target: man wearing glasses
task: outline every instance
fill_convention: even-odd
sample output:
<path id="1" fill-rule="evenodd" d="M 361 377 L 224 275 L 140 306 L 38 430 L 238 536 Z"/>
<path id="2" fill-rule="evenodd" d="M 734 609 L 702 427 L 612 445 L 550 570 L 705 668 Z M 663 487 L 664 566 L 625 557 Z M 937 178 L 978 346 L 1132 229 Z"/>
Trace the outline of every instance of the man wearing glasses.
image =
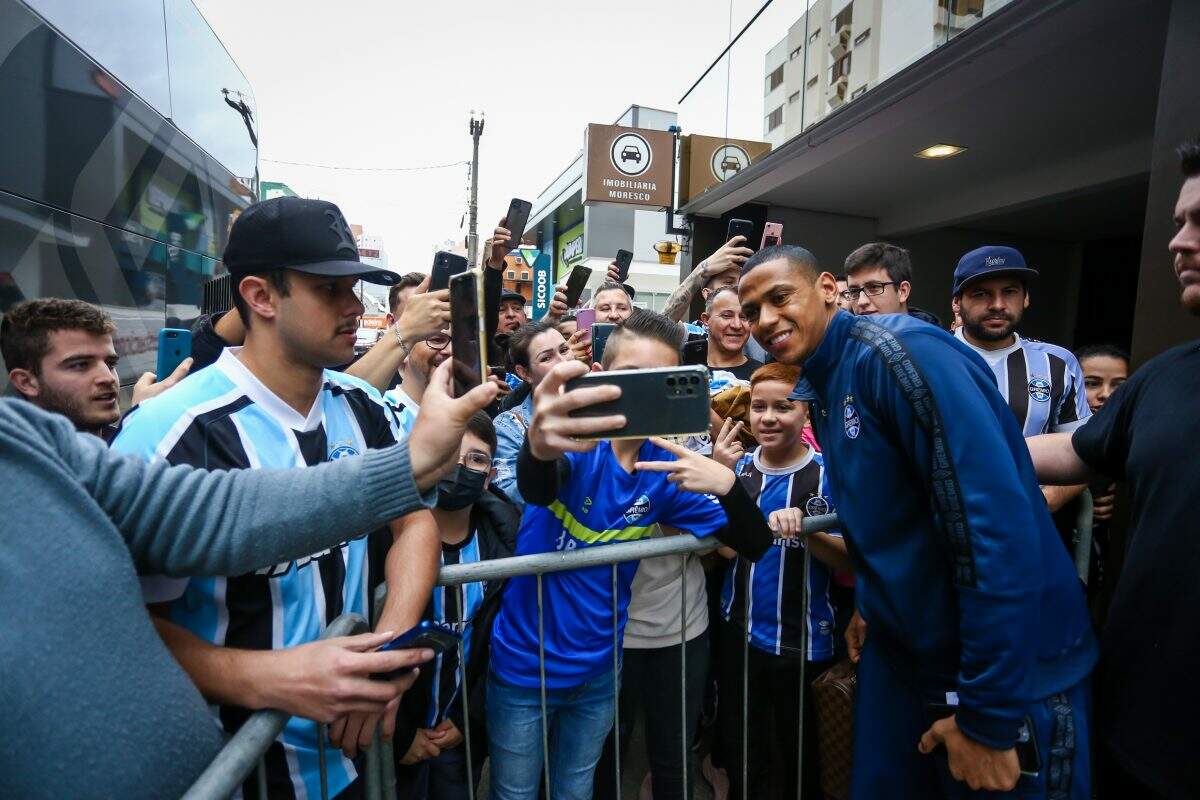
<path id="1" fill-rule="evenodd" d="M 383 394 L 384 402 L 392 409 L 402 430 L 407 434 L 412 428 L 431 374 L 452 353 L 450 334 L 444 330 L 429 335 L 413 344 L 399 372 L 401 383 Z"/>
<path id="2" fill-rule="evenodd" d="M 839 292 L 840 305 L 855 315 L 890 314 L 907 314 L 940 327 L 940 320 L 930 312 L 909 306 L 908 300 L 912 290 L 912 267 L 910 253 L 903 248 L 887 243 L 868 243 L 854 250 L 845 260 L 846 288 Z"/>

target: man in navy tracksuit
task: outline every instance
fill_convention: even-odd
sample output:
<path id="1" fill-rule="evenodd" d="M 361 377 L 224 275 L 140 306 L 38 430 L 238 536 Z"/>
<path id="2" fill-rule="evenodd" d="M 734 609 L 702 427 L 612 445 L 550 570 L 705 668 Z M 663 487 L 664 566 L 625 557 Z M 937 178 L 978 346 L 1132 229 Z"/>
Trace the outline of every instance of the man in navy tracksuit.
<path id="1" fill-rule="evenodd" d="M 799 246 L 764 248 L 745 264 L 739 293 L 756 339 L 779 361 L 803 366 L 802 391 L 814 395 L 812 417 L 858 578 L 857 605 L 869 628 L 859 667 L 851 798 L 992 797 L 1015 790 L 1010 796 L 1085 799 L 1090 797 L 1088 677 L 1097 655 L 1080 585 L 1048 512 L 1021 435 L 986 363 L 946 332 L 905 315 L 855 317 L 837 308 L 835 276 L 820 270 L 813 255 Z M 1041 759 L 1036 776 L 1022 775 L 1014 745 L 1030 725 Z"/>

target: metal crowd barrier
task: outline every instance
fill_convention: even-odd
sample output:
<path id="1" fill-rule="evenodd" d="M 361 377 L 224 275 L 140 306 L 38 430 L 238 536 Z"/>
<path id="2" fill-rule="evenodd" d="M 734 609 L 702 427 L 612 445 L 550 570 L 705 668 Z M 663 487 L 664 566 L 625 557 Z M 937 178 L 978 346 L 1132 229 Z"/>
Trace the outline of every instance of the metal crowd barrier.
<path id="1" fill-rule="evenodd" d="M 621 641 L 618 623 L 618 564 L 678 554 L 681 562 L 680 669 L 681 694 L 686 690 L 687 557 L 696 553 L 711 551 L 719 543 L 684 534 L 568 551 L 559 551 L 442 567 L 438 576 L 437 585 L 459 587 L 459 609 L 465 609 L 465 584 L 528 575 L 537 576 L 539 662 L 542 714 L 543 777 L 548 798 L 551 785 L 546 697 L 542 575 L 594 566 L 611 566 L 613 591 L 612 607 L 614 652 L 614 780 L 619 794 L 621 786 L 619 679 Z M 267 797 L 263 756 L 290 718 L 285 712 L 270 710 L 255 713 L 232 738 L 187 793 L 184 800 L 214 800 L 231 796 L 256 767 L 260 797 Z M 363 777 L 366 800 L 397 800 L 392 742 L 381 742 L 377 731 L 375 741 L 366 751 Z M 748 720 L 750 640 L 747 632 L 743 637 L 742 669 L 741 768 L 742 800 L 749 800 L 749 731 Z M 1085 491 L 1075 530 L 1073 559 L 1085 582 L 1091 547 L 1092 501 Z M 464 644 L 459 644 L 459 679 L 464 705 L 464 753 L 469 798 L 475 799 L 468 690 L 465 671 Z M 803 799 L 804 706 L 805 660 L 801 659 L 798 709 L 797 797 Z M 350 635 L 368 630 L 367 621 L 358 615 L 347 614 L 334 619 L 321 638 Z M 682 781 L 686 797 L 688 790 L 691 735 L 687 723 L 687 699 L 681 696 L 681 727 Z M 808 517 L 802 521 L 802 535 L 839 527 L 836 514 Z M 319 735 L 322 797 L 327 798 L 324 750 L 327 730 L 322 724 Z M 376 594 L 372 618 L 377 618 L 387 587 L 381 585 Z M 807 585 L 810 555 L 806 547 L 801 580 Z M 808 614 L 806 591 L 801 612 L 802 618 Z M 749 581 L 749 570 L 742 574 Z"/>

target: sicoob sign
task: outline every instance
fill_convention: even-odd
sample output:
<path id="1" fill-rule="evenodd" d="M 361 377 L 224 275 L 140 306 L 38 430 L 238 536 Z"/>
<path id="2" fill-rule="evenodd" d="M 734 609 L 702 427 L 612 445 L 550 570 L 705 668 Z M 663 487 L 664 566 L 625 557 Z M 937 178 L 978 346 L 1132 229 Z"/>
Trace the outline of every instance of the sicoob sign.
<path id="1" fill-rule="evenodd" d="M 659 208 L 671 205 L 671 169 L 673 157 L 673 138 L 669 132 L 638 128 L 592 124 L 587 127 L 586 146 L 585 202 L 619 203 Z"/>

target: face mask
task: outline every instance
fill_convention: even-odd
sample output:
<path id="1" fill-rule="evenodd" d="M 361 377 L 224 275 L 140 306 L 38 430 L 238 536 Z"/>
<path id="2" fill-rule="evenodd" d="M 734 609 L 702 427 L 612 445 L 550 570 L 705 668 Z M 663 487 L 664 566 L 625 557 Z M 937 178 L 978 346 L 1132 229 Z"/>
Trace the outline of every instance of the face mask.
<path id="1" fill-rule="evenodd" d="M 484 490 L 484 484 L 488 476 L 484 473 L 473 471 L 460 464 L 453 475 L 438 482 L 437 508 L 448 511 L 455 511 L 463 509 L 477 501 Z"/>

